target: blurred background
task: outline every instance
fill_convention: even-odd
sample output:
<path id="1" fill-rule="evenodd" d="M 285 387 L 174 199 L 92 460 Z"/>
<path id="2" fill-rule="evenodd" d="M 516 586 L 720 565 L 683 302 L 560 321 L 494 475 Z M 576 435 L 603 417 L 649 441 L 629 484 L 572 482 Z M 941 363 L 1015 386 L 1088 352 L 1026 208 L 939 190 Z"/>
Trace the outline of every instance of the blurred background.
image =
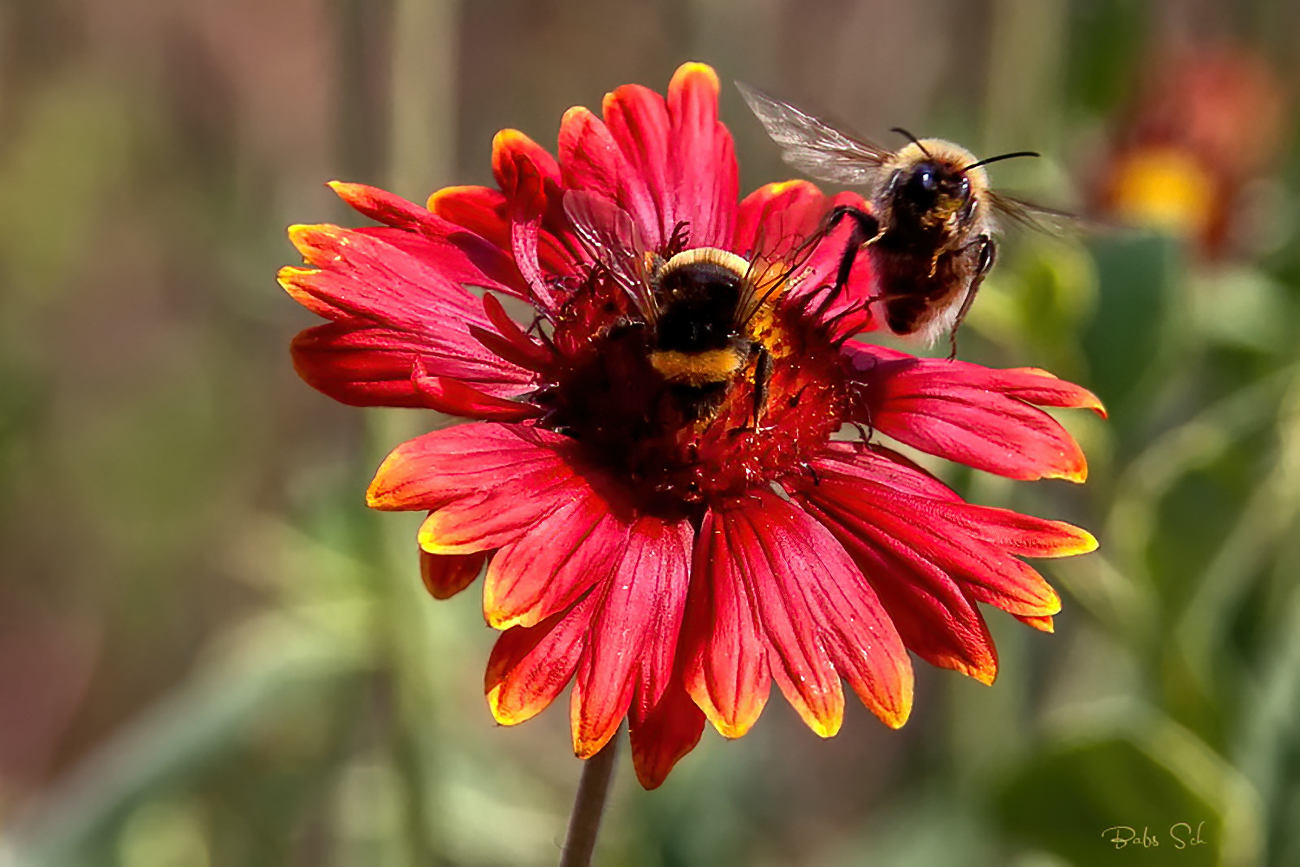
<path id="1" fill-rule="evenodd" d="M 629 81 L 663 90 L 678 62 L 696 58 L 887 142 L 893 125 L 961 141 L 982 155 L 1033 148 L 1047 157 L 992 168 L 998 188 L 1090 216 L 1080 232 L 1012 234 L 962 333 L 962 356 L 997 366 L 1040 366 L 1096 390 L 1112 417 L 1064 416 L 1092 459 L 1089 484 L 1014 484 L 973 472 L 946 476 L 973 500 L 1076 521 L 1100 537 L 1100 553 L 1042 566 L 1066 599 L 1053 636 L 989 613 L 1003 663 L 994 687 L 921 667 L 912 722 L 893 733 L 856 705 L 837 739 L 820 742 L 776 699 L 751 735 L 730 744 L 711 731 L 657 792 L 640 791 L 623 756 L 597 857 L 601 865 L 870 865 L 874 867 L 1086 867 L 1093 864 L 1290 866 L 1300 863 L 1300 511 L 1300 156 L 1293 121 L 1300 78 L 1300 6 L 1292 0 L 921 0 L 906 4 L 875 0 L 3 0 L 0 4 L 0 863 L 7 867 L 204 867 L 208 865 L 553 865 L 578 774 L 561 708 L 513 730 L 493 725 L 481 692 L 490 641 L 474 590 L 443 604 L 427 598 L 418 579 L 413 520 L 365 510 L 362 491 L 381 455 L 402 439 L 444 422 L 424 414 L 346 409 L 300 383 L 287 356 L 291 335 L 316 321 L 275 286 L 276 267 L 298 261 L 283 232 L 289 222 L 356 222 L 322 184 L 333 177 L 382 185 L 418 202 L 442 184 L 489 182 L 490 137 L 510 126 L 552 145 L 561 112 Z M 736 136 L 744 190 L 787 176 L 774 147 L 728 85 L 721 110 Z"/>

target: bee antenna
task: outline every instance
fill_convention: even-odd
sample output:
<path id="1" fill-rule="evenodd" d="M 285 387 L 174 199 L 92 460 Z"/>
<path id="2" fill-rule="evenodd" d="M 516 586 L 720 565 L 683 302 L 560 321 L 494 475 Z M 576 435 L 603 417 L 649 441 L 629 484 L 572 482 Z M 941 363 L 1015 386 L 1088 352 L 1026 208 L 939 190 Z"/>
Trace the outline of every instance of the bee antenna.
<path id="1" fill-rule="evenodd" d="M 918 138 L 908 131 L 900 127 L 895 127 L 890 130 L 907 138 L 910 142 L 914 144 L 924 153 L 927 158 L 933 158 L 929 152 Z"/>
<path id="2" fill-rule="evenodd" d="M 1007 159 L 1023 157 L 1041 157 L 1041 153 L 1029 151 L 1019 151 L 999 155 L 983 159 L 966 166 L 962 170 L 963 172 L 971 169 Z"/>

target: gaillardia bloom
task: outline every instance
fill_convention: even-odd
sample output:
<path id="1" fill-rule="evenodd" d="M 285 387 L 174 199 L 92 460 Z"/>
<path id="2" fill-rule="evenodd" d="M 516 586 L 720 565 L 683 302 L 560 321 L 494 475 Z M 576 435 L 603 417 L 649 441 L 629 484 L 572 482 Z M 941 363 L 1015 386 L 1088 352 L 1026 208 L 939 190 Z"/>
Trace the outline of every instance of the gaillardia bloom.
<path id="1" fill-rule="evenodd" d="M 379 227 L 294 226 L 289 233 L 307 265 L 282 269 L 280 280 L 293 298 L 330 322 L 304 331 L 292 343 L 296 369 L 309 384 L 346 404 L 426 408 L 472 420 L 398 445 L 379 468 L 367 496 L 374 509 L 428 511 L 419 533 L 423 582 L 438 599 L 460 592 L 485 569 L 484 608 L 488 624 L 502 631 L 487 665 L 486 694 L 496 720 L 514 725 L 544 710 L 572 681 L 570 708 L 574 749 L 584 759 L 600 751 L 627 718 L 637 776 L 653 788 L 698 741 L 707 718 L 725 737 L 741 737 L 759 717 L 773 681 L 816 734 L 834 736 L 842 722 L 845 682 L 886 725 L 902 726 L 910 711 L 913 677 L 908 652 L 990 683 L 998 661 L 978 603 L 995 605 L 1036 628 L 1049 630 L 1060 599 L 1022 557 L 1057 557 L 1090 551 L 1096 541 L 1071 525 L 967 503 L 932 475 L 879 441 L 884 436 L 925 452 L 1015 479 L 1085 478 L 1085 459 L 1073 439 L 1039 406 L 1102 408 L 1089 392 L 1034 369 L 994 370 L 958 361 L 921 359 L 851 339 L 873 327 L 870 260 L 860 252 L 847 286 L 831 291 L 848 230 L 820 231 L 832 206 L 867 204 L 851 192 L 830 198 L 805 181 L 766 185 L 738 202 L 738 171 L 730 134 L 717 118 L 718 78 L 706 65 L 686 64 L 676 71 L 665 98 L 639 85 L 625 85 L 605 97 L 602 120 L 581 107 L 563 115 L 556 158 L 516 130 L 496 135 L 492 164 L 498 189 L 464 186 L 439 190 L 424 209 L 375 188 L 336 182 L 335 192 Z M 832 439 L 846 425 L 853 439 Z"/>
<path id="2" fill-rule="evenodd" d="M 1202 255 L 1212 259 L 1243 251 L 1253 233 L 1240 232 L 1244 214 L 1260 206 L 1257 182 L 1275 166 L 1290 112 L 1287 91 L 1262 53 L 1254 53 L 1226 43 L 1205 41 L 1154 53 L 1130 105 L 1121 112 L 1106 159 L 1094 179 L 1093 202 L 1105 216 L 1131 225 L 1161 230 L 1192 241 Z"/>

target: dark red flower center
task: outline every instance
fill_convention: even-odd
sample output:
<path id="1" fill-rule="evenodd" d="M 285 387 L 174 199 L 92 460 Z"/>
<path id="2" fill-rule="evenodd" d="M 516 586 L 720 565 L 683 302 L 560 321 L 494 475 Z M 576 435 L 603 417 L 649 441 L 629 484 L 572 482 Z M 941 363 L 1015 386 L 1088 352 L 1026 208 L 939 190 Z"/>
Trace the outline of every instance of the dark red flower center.
<path id="1" fill-rule="evenodd" d="M 846 376 L 841 354 L 824 333 L 791 305 L 770 298 L 744 324 L 735 323 L 736 291 L 725 267 L 712 267 L 711 260 L 732 261 L 733 254 L 699 248 L 681 254 L 690 269 L 671 270 L 656 291 L 671 297 L 654 323 L 644 321 L 614 281 L 596 271 L 573 293 L 556 318 L 552 338 L 562 362 L 537 400 L 549 408 L 544 424 L 579 440 L 590 458 L 624 480 L 649 503 L 677 507 L 748 490 L 795 472 L 808 472 L 806 462 L 841 425 L 847 404 Z"/>

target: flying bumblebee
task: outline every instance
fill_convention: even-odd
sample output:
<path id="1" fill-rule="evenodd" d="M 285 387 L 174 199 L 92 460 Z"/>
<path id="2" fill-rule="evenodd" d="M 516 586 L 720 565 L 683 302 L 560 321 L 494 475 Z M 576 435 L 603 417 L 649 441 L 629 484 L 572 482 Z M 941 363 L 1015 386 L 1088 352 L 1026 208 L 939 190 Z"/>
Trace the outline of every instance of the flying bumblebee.
<path id="1" fill-rule="evenodd" d="M 751 331 L 751 322 L 763 306 L 780 295 L 793 269 L 776 269 L 778 277 L 766 277 L 759 266 L 734 252 L 708 247 L 690 249 L 665 257 L 648 250 L 632 218 L 610 199 L 583 191 L 567 191 L 562 202 L 566 215 L 591 255 L 631 300 L 631 314 L 618 328 L 620 335 L 639 334 L 640 350 L 666 386 L 668 394 L 686 422 L 707 418 L 741 379 L 752 379 L 754 397 L 753 422 L 758 425 L 772 372 L 772 357 Z"/>
<path id="2" fill-rule="evenodd" d="M 955 356 L 957 331 L 996 257 L 996 215 L 1037 226 L 1036 215 L 1065 216 L 997 193 L 990 186 L 984 166 L 1000 160 L 1039 154 L 1023 150 L 980 160 L 964 148 L 942 139 L 918 139 L 901 129 L 894 129 L 910 141 L 896 152 L 843 131 L 822 120 L 754 88 L 738 83 L 739 91 L 775 142 L 781 146 L 786 163 L 822 181 L 867 188 L 871 212 L 845 206 L 832 211 L 826 230 L 848 217 L 855 225 L 834 286 L 836 292 L 845 284 L 855 255 L 863 244 L 870 244 L 878 280 L 877 313 L 891 331 L 900 336 L 914 335 L 931 344 L 947 330 Z"/>

